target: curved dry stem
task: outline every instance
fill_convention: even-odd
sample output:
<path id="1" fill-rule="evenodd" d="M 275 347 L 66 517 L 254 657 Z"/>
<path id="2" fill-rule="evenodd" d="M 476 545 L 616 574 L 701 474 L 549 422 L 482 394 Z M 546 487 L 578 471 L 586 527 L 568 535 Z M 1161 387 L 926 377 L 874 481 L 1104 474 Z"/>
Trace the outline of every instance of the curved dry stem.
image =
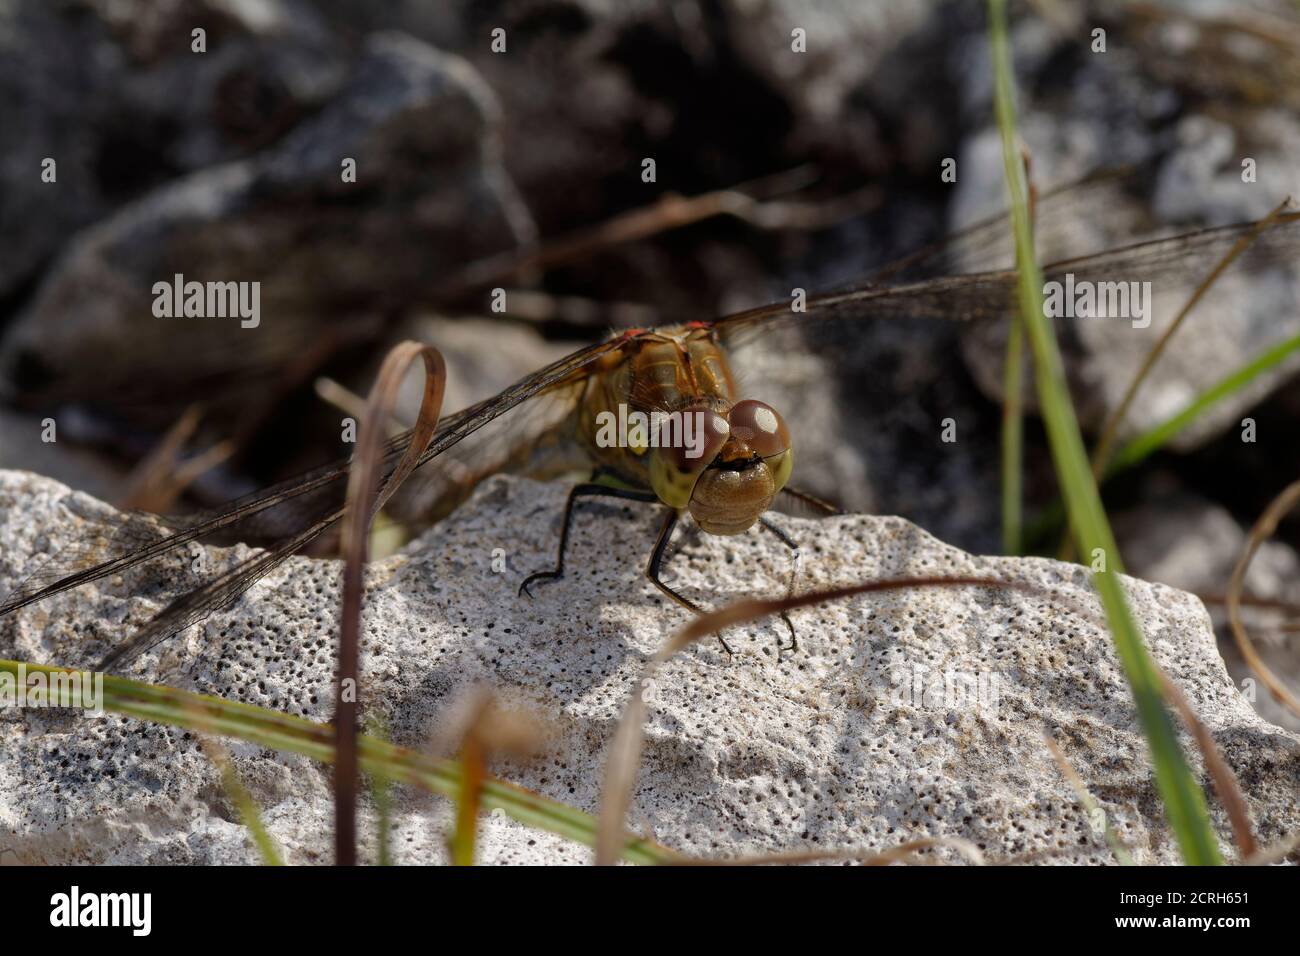
<path id="1" fill-rule="evenodd" d="M 1134 862 L 1128 847 L 1115 831 L 1103 809 L 1088 789 L 1086 783 L 1070 763 L 1049 731 L 1044 730 L 1043 734 L 1044 742 L 1061 772 L 1074 791 L 1078 799 L 1090 816 L 1100 811 L 1103 819 L 1103 832 L 1106 840 L 1119 863 L 1125 866 L 1133 866 Z"/>
<path id="2" fill-rule="evenodd" d="M 1279 599 L 1259 597 L 1242 593 L 1238 599 L 1242 606 L 1266 610 L 1282 611 L 1294 614 L 1300 614 L 1300 603 Z M 1197 592 L 1190 592 L 1205 604 L 1223 605 L 1227 603 L 1227 595 Z"/>
<path id="3" fill-rule="evenodd" d="M 445 363 L 438 350 L 409 339 L 396 345 L 386 356 L 367 401 L 365 413 L 359 425 L 359 440 L 349 474 L 342 534 L 342 553 L 345 560 L 340 628 L 338 676 L 334 725 L 336 737 L 335 796 L 335 848 L 337 865 L 356 865 L 356 808 L 358 781 L 357 716 L 359 705 L 359 639 L 364 567 L 366 560 L 368 530 L 374 516 L 416 466 L 434 434 L 441 409 L 446 379 Z M 381 487 L 379 473 L 383 463 L 384 427 L 392 413 L 403 376 L 417 357 L 424 360 L 426 375 L 420 413 L 403 456 Z"/>
<path id="4" fill-rule="evenodd" d="M 720 216 L 731 216 L 762 230 L 792 230 L 815 231 L 876 209 L 882 201 L 882 192 L 872 185 L 822 203 L 797 197 L 813 177 L 812 170 L 801 167 L 731 188 L 685 197 L 670 193 L 645 206 L 626 211 L 593 226 L 550 238 L 519 251 L 513 250 L 472 262 L 441 291 L 445 297 L 538 271 L 543 271 L 586 259 L 605 250 Z"/>
<path id="5" fill-rule="evenodd" d="M 1225 761 L 1212 736 L 1177 685 L 1161 669 L 1159 673 L 1166 698 L 1174 705 L 1201 750 L 1206 768 L 1212 779 L 1216 791 L 1229 816 L 1234 838 L 1242 859 L 1247 859 L 1257 851 L 1247 804 L 1235 774 Z"/>
<path id="6" fill-rule="evenodd" d="M 773 599 L 740 601 L 696 617 L 673 635 L 646 665 L 616 730 L 605 771 L 597 836 L 595 864 L 608 866 L 618 859 L 627 836 L 624 827 L 641 752 L 645 711 L 644 687 L 664 662 L 692 643 L 728 627 L 791 610 L 864 594 L 921 587 L 989 587 L 1052 594 L 1048 589 L 1025 582 L 975 576 L 955 577 L 918 577 L 891 579 Z"/>
<path id="7" fill-rule="evenodd" d="M 860 862 L 865 865 L 880 866 L 907 861 L 913 854 L 926 849 L 946 847 L 956 850 L 972 864 L 982 866 L 988 862 L 976 844 L 962 837 L 934 837 L 913 840 L 885 850 L 864 850 L 860 849 L 793 851 L 732 858 L 683 858 L 672 861 L 673 866 L 749 866 L 795 864 L 828 861 Z"/>
<path id="8" fill-rule="evenodd" d="M 482 804 L 485 785 L 491 779 L 487 774 L 488 760 L 497 753 L 506 753 L 519 758 L 531 757 L 540 745 L 541 737 L 536 721 L 519 712 L 503 707 L 492 689 L 485 685 L 475 685 L 456 708 L 461 713 L 447 722 L 460 727 L 459 759 L 461 774 L 453 828 L 447 842 L 452 865 L 469 866 L 475 863 L 478 818 Z"/>
<path id="9" fill-rule="evenodd" d="M 1300 850 L 1300 833 L 1294 833 L 1273 846 L 1262 849 L 1243 861 L 1243 865 L 1273 865 L 1281 862 Z"/>
<path id="10" fill-rule="evenodd" d="M 1145 356 L 1141 365 L 1129 383 L 1120 401 L 1111 412 L 1103 424 L 1100 437 L 1092 453 L 1090 464 L 1094 479 L 1100 481 L 1110 462 L 1115 441 L 1140 388 L 1178 330 L 1195 307 L 1214 284 L 1266 229 L 1275 224 L 1279 216 L 1294 204 L 1291 197 L 1287 197 L 1266 217 L 1258 222 L 1229 249 L 1215 267 L 1198 285 L 1172 321 Z M 1068 527 L 1057 553 L 1058 560 L 1073 561 L 1075 547 Z"/>
<path id="11" fill-rule="evenodd" d="M 1225 600 L 1228 621 L 1237 647 L 1251 670 L 1256 673 L 1276 699 L 1295 714 L 1300 717 L 1300 702 L 1259 656 L 1241 620 L 1241 606 L 1245 575 L 1256 553 L 1263 542 L 1272 537 L 1281 518 L 1293 508 L 1300 499 L 1300 481 L 1296 481 L 1286 487 L 1270 504 L 1252 528 L 1241 556 L 1233 570 L 1227 589 Z"/>

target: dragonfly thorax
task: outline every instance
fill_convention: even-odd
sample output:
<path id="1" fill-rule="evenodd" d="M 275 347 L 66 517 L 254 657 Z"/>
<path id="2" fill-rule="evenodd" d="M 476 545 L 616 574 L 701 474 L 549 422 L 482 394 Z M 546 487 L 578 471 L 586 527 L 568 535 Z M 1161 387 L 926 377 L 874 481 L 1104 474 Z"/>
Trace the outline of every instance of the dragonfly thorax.
<path id="1" fill-rule="evenodd" d="M 739 534 L 754 525 L 789 478 L 792 462 L 789 433 L 778 412 L 756 400 L 736 400 L 733 376 L 712 327 L 698 323 L 673 329 L 623 334 L 602 367 L 589 376 L 579 417 L 579 428 L 595 461 L 612 474 L 641 487 L 648 486 L 662 503 L 680 511 L 689 511 L 703 530 L 716 534 Z"/>

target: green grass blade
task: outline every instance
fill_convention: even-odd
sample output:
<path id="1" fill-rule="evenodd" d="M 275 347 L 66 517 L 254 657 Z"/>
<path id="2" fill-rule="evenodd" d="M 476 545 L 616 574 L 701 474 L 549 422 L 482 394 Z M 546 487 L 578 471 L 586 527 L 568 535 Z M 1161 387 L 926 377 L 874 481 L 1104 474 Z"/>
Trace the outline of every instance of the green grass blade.
<path id="1" fill-rule="evenodd" d="M 1127 603 L 1119 578 L 1119 555 L 1099 495 L 1065 383 L 1064 372 L 1053 329 L 1044 316 L 1041 273 L 1034 254 L 1022 166 L 1016 143 L 1011 61 L 1007 37 L 1005 0 L 989 0 L 991 41 L 995 74 L 995 106 L 1002 139 L 1005 174 L 1009 189 L 1019 278 L 1018 287 L 1020 310 L 1033 355 L 1039 399 L 1056 470 L 1081 555 L 1089 557 L 1099 553 L 1107 563 L 1092 575 L 1108 619 L 1120 661 L 1134 695 L 1139 720 L 1151 752 L 1157 785 L 1172 830 L 1187 864 L 1220 864 L 1222 859 L 1210 821 L 1204 795 L 1191 773 L 1163 700 L 1158 676 Z"/>
<path id="2" fill-rule="evenodd" d="M 377 820 L 378 866 L 393 866 L 391 851 L 392 787 L 391 781 L 371 774 L 369 779 L 371 796 L 376 809 Z M 386 721 L 381 716 L 373 715 L 367 719 L 367 734 L 378 740 L 386 741 L 389 735 Z"/>
<path id="3" fill-rule="evenodd" d="M 1300 335 L 1271 347 L 1200 394 L 1180 412 L 1131 440 L 1117 452 L 1106 472 L 1108 476 L 1139 463 L 1160 449 L 1215 404 L 1249 384 L 1260 375 L 1279 364 L 1300 349 Z"/>
<path id="4" fill-rule="evenodd" d="M 242 703 L 104 674 L 102 707 L 105 711 L 215 735 L 234 737 L 272 749 L 300 754 L 325 763 L 334 762 L 334 734 L 332 725 L 316 723 L 299 717 Z M 517 786 L 488 777 L 482 782 L 481 805 L 489 811 L 498 808 L 519 822 L 595 848 L 597 821 L 590 815 Z M 360 766 L 365 772 L 389 782 L 410 784 L 454 800 L 460 789 L 460 770 L 458 762 L 439 759 L 367 736 L 359 737 Z M 653 841 L 629 837 L 621 857 L 631 863 L 658 864 L 675 862 L 679 855 Z M 0 671 L 18 677 L 20 666 L 28 674 L 61 672 L 67 669 L 0 659 Z M 83 687 L 81 700 L 70 702 L 72 706 L 89 706 L 94 702 Z"/>
<path id="5" fill-rule="evenodd" d="M 1275 367 L 1300 349 L 1300 335 L 1272 346 L 1201 393 L 1179 412 L 1132 439 L 1113 456 L 1103 475 L 1104 480 L 1139 464 L 1162 449 L 1180 433 L 1218 403 L 1251 383 L 1260 375 Z M 1030 547 L 1042 544 L 1059 531 L 1066 517 L 1062 503 L 1058 497 L 1044 506 L 1026 531 L 1026 542 Z"/>
<path id="6" fill-rule="evenodd" d="M 1021 554 L 1023 545 L 1022 515 L 1023 503 L 1023 436 L 1024 426 L 1022 402 L 1023 376 L 1022 364 L 1023 342 L 1022 323 L 1013 315 L 1010 324 L 1004 370 L 1004 396 L 1001 441 L 1002 448 L 1001 467 L 1001 508 L 1003 553 L 1010 555 Z"/>
<path id="7" fill-rule="evenodd" d="M 224 757 L 216 762 L 221 775 L 223 786 L 227 794 L 237 807 L 243 822 L 251 837 L 264 863 L 271 866 L 280 866 L 284 864 L 275 843 L 263 823 L 256 802 L 243 784 L 229 759 Z"/>

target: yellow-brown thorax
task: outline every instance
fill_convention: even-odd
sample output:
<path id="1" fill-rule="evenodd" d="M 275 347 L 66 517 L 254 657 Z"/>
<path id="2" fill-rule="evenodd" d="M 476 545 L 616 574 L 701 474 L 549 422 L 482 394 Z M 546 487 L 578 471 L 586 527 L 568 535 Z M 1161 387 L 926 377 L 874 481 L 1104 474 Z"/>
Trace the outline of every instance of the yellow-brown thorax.
<path id="1" fill-rule="evenodd" d="M 596 462 L 621 479 L 654 492 L 667 506 L 689 510 L 705 532 L 735 535 L 749 528 L 768 507 L 789 476 L 791 460 L 788 433 L 776 412 L 760 402 L 736 400 L 734 381 L 727 360 L 711 328 L 700 325 L 690 325 L 630 336 L 624 348 L 605 357 L 588 378 L 578 413 L 578 435 Z M 637 425 L 637 415 L 653 424 L 649 432 Z"/>

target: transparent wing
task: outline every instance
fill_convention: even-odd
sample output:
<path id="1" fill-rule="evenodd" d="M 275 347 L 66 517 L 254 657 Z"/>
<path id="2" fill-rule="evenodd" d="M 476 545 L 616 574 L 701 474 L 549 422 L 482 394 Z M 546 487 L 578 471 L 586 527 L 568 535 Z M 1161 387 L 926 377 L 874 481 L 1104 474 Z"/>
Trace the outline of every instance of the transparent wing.
<path id="1" fill-rule="evenodd" d="M 1140 204 L 1130 200 L 1149 192 L 1145 173 L 1130 166 L 1101 170 L 1081 180 L 1045 189 L 1035 196 L 1034 215 L 1035 245 L 1040 261 L 1055 261 L 1097 253 L 1121 244 L 1125 238 L 1150 232 L 1150 224 L 1141 217 Z M 1007 211 L 999 207 L 988 209 L 955 209 L 951 215 L 958 228 L 949 236 L 871 272 L 853 288 L 909 283 L 929 278 L 1005 270 L 1014 267 L 1014 246 Z"/>
<path id="2" fill-rule="evenodd" d="M 171 601 L 152 621 L 112 650 L 100 665 L 104 669 L 120 666 L 235 599 L 275 567 L 329 530 L 341 518 L 349 463 L 341 460 L 239 500 L 222 509 L 194 518 L 166 519 L 136 513 L 124 515 L 81 513 L 83 537 L 80 546 L 55 556 L 0 603 L 0 616 L 57 593 L 115 575 L 122 575 L 134 593 L 151 593 Z M 468 453 L 453 463 L 453 453 L 465 440 L 522 405 L 539 404 L 522 418 L 526 422 L 557 415 L 573 402 L 588 367 L 599 358 L 622 347 L 618 339 L 584 348 L 530 375 L 496 395 L 447 418 L 440 425 L 412 478 L 422 485 L 420 496 L 430 507 L 438 504 L 438 495 L 465 495 L 496 457 L 506 461 L 521 450 L 512 441 L 513 429 L 502 430 L 492 439 L 466 445 Z M 278 535 L 278 543 L 215 575 L 205 572 L 186 546 L 218 534 L 239 540 Z M 407 431 L 385 445 L 385 479 L 400 458 L 410 437 Z M 523 445 L 534 448 L 539 436 L 526 434 Z M 448 463 L 445 473 L 438 470 L 443 459 Z"/>
<path id="3" fill-rule="evenodd" d="M 1016 273 L 1005 269 L 889 285 L 881 284 L 810 297 L 802 313 L 783 302 L 720 319 L 714 325 L 729 350 L 742 393 L 781 408 L 794 433 L 795 467 L 790 482 L 853 511 L 904 515 L 949 542 L 979 554 L 1001 549 L 997 518 L 1000 410 L 1006 323 L 1014 308 Z M 1259 231 L 1254 223 L 1197 231 L 1052 263 L 1043 269 L 1048 282 L 1151 282 L 1148 304 L 1154 319 L 1145 333 L 1124 320 L 1058 321 L 1057 330 L 1076 407 L 1085 426 L 1098 423 L 1118 396 L 1099 376 L 1099 363 L 1136 365 L 1161 330 L 1220 261 L 1244 239 L 1255 239 L 1198 305 L 1190 320 L 1199 341 L 1215 340 L 1244 325 L 1258 330 L 1262 341 L 1275 342 L 1295 333 L 1300 291 L 1296 270 L 1300 228 L 1296 215 L 1284 215 Z M 1231 371 L 1241 344 L 1219 350 L 1221 365 L 1197 364 L 1190 388 L 1202 388 Z M 973 243 L 964 239 L 937 252 L 945 264 L 980 248 L 979 230 Z M 1050 485 L 1050 476 L 1028 475 L 1026 489 L 1032 497 Z M 916 259 L 911 268 L 934 266 Z"/>
<path id="4" fill-rule="evenodd" d="M 435 462 L 414 472 L 385 507 L 394 520 L 419 528 L 445 517 L 461 504 L 481 481 L 494 474 L 508 472 L 546 479 L 592 465 L 571 431 L 572 415 L 585 386 L 585 376 L 572 381 L 558 384 L 489 422 L 440 455 Z"/>
<path id="5" fill-rule="evenodd" d="M 1017 274 L 1012 269 L 953 276 L 899 285 L 874 285 L 809 297 L 800 312 L 789 301 L 761 307 L 715 320 L 714 326 L 729 344 L 739 343 L 747 335 L 787 326 L 808 326 L 829 320 L 863 319 L 903 321 L 925 319 L 966 322 L 1006 316 L 1012 304 Z M 1300 213 L 1285 213 L 1269 224 L 1253 222 L 1208 229 L 1134 244 L 1118 249 L 1043 265 L 1044 282 L 1063 281 L 1068 273 L 1078 282 L 1150 281 L 1155 287 L 1164 284 L 1181 288 L 1207 277 L 1218 261 L 1245 238 L 1253 241 L 1232 269 L 1241 272 L 1258 272 L 1295 262 L 1300 249 Z"/>

